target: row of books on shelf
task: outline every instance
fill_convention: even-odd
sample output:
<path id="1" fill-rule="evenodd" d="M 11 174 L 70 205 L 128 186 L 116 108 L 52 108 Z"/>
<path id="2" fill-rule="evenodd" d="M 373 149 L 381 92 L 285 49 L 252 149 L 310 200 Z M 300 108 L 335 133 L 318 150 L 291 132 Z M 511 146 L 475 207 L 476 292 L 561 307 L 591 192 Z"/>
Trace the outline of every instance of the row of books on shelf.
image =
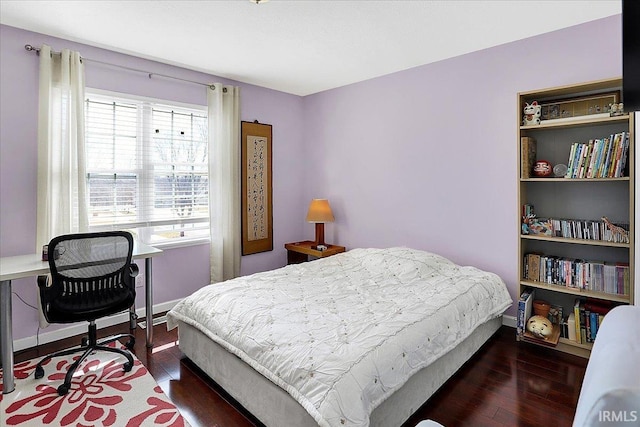
<path id="1" fill-rule="evenodd" d="M 534 336 L 527 331 L 526 322 L 533 314 L 532 309 L 535 292 L 535 288 L 526 288 L 522 293 L 518 302 L 517 325 L 517 334 L 523 340 L 551 346 L 556 346 L 560 338 L 564 338 L 580 344 L 586 344 L 594 342 L 599 328 L 605 316 L 615 305 L 609 301 L 583 297 L 575 299 L 571 312 L 565 315 L 563 307 L 559 305 L 552 305 L 548 315 L 555 332 L 545 339 Z"/>
<path id="2" fill-rule="evenodd" d="M 621 243 L 629 243 L 629 223 L 614 223 L 604 216 L 600 220 L 570 219 L 537 218 L 535 214 L 533 204 L 522 204 L 522 233 L 526 234 L 576 239 L 593 240 Z"/>
<path id="3" fill-rule="evenodd" d="M 620 132 L 601 139 L 592 139 L 587 143 L 573 143 L 570 151 L 565 178 L 610 178 L 623 176 L 627 160 L 629 145 L 629 132 Z"/>
<path id="4" fill-rule="evenodd" d="M 613 304 L 609 301 L 600 300 L 589 298 L 576 298 L 574 303 L 573 312 L 567 317 L 568 331 L 568 339 L 569 339 L 581 344 L 591 343 L 595 341 L 598 329 L 603 320 L 605 315 L 613 308 Z"/>
<path id="5" fill-rule="evenodd" d="M 604 220 L 565 219 L 541 218 L 536 218 L 530 221 L 529 230 L 529 234 L 536 235 L 545 235 L 551 237 L 558 237 L 576 239 L 593 240 L 620 243 L 629 243 L 629 223 L 615 223 L 613 231 Z"/>
<path id="6" fill-rule="evenodd" d="M 618 295 L 629 295 L 630 289 L 630 275 L 629 264 L 625 262 L 620 262 L 613 264 L 597 261 L 587 261 L 579 259 L 545 255 L 538 253 L 528 253 L 524 255 L 523 266 L 523 278 L 527 280 L 566 287 Z"/>

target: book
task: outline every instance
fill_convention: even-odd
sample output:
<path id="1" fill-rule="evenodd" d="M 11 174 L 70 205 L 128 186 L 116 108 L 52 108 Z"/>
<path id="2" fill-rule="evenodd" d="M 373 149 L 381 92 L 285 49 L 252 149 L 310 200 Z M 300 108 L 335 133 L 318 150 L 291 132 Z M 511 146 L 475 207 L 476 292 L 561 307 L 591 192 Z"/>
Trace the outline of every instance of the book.
<path id="1" fill-rule="evenodd" d="M 572 178 L 572 176 L 574 165 L 574 158 L 578 143 L 573 143 L 571 146 L 568 160 L 567 165 L 568 165 L 566 175 L 565 173 L 565 178 Z"/>
<path id="2" fill-rule="evenodd" d="M 626 139 L 626 132 L 621 132 L 619 135 L 619 144 L 614 161 L 613 168 L 611 176 L 614 177 L 619 177 L 619 169 L 622 162 L 622 157 L 624 152 L 624 148 Z"/>
<path id="3" fill-rule="evenodd" d="M 585 301 L 585 308 L 594 313 L 605 315 L 614 307 L 613 303 L 610 301 L 602 300 L 598 300 L 590 298 Z"/>
<path id="4" fill-rule="evenodd" d="M 588 144 L 590 143 L 585 143 L 583 148 L 581 157 L 580 162 L 580 169 L 578 173 L 578 178 L 584 178 L 587 174 L 587 169 L 589 166 L 589 159 L 591 151 L 591 145 Z"/>
<path id="5" fill-rule="evenodd" d="M 597 178 L 598 176 L 598 172 L 601 161 L 602 155 L 602 151 L 604 144 L 604 139 L 597 139 L 596 142 L 596 146 L 594 149 L 594 156 L 593 169 L 590 177 L 593 178 Z"/>
<path id="6" fill-rule="evenodd" d="M 624 176 L 628 176 L 628 170 L 626 169 L 627 163 L 628 154 L 629 146 L 629 133 L 627 132 L 625 137 L 624 144 L 624 151 L 623 151 L 621 164 L 620 171 L 620 177 Z"/>
<path id="7" fill-rule="evenodd" d="M 574 161 L 573 159 L 574 165 L 572 171 L 572 178 L 576 178 L 579 170 L 580 163 L 580 159 L 582 155 L 582 152 L 584 148 L 584 144 L 578 143 L 576 143 L 576 149 L 574 155 Z"/>
<path id="8" fill-rule="evenodd" d="M 624 176 L 626 161 L 628 156 L 629 140 L 629 136 L 628 132 L 623 132 L 622 145 L 620 159 L 616 172 L 615 176 L 620 177 Z"/>
<path id="9" fill-rule="evenodd" d="M 615 160 L 620 143 L 621 134 L 615 134 L 611 147 L 610 154 L 606 166 L 605 177 L 610 178 L 608 177 L 613 177 L 613 168 L 615 164 Z"/>
<path id="10" fill-rule="evenodd" d="M 540 281 L 540 254 L 532 253 L 527 254 L 527 258 L 529 266 L 527 269 L 527 279 L 537 282 Z"/>
<path id="11" fill-rule="evenodd" d="M 617 134 L 619 143 L 612 163 L 612 168 L 610 176 L 613 177 L 618 177 L 618 168 L 621 161 L 622 154 L 624 150 L 625 132 L 620 132 L 622 133 Z"/>
<path id="12" fill-rule="evenodd" d="M 586 178 L 592 178 L 593 176 L 595 164 L 597 156 L 597 152 L 599 144 L 599 140 L 595 139 L 597 140 L 590 140 L 589 144 L 592 146 L 588 169 L 587 168 Z"/>
<path id="13" fill-rule="evenodd" d="M 605 170 L 605 166 L 607 159 L 607 155 L 608 155 L 612 139 L 613 139 L 613 135 L 609 136 L 611 137 L 605 138 L 604 139 L 604 143 L 601 156 L 601 159 L 597 174 L 597 177 L 602 178 L 606 177 L 605 176 L 604 172 Z"/>
<path id="14" fill-rule="evenodd" d="M 580 329 L 580 337 L 581 341 L 580 342 L 584 344 L 588 342 L 587 339 L 587 322 L 585 314 L 584 301 L 584 299 L 580 299 L 579 304 Z"/>
<path id="15" fill-rule="evenodd" d="M 582 343 L 581 334 L 580 310 L 580 298 L 576 298 L 574 302 L 574 313 L 575 337 L 575 341 L 578 343 Z"/>
<path id="16" fill-rule="evenodd" d="M 609 177 L 610 167 L 612 161 L 615 154 L 615 149 L 616 141 L 615 134 L 611 135 L 611 139 L 605 162 L 603 169 L 603 177 L 605 178 Z"/>
<path id="17" fill-rule="evenodd" d="M 586 342 L 588 343 L 592 342 L 592 337 L 591 312 L 587 309 L 585 307 L 584 311 L 584 315 L 585 331 Z"/>
<path id="18" fill-rule="evenodd" d="M 584 159 L 580 177 L 584 178 L 588 177 L 588 171 L 590 164 L 592 156 L 592 152 L 594 144 L 594 140 L 590 140 L 586 145 L 586 151 Z"/>
<path id="19" fill-rule="evenodd" d="M 576 163 L 574 171 L 573 178 L 579 178 L 580 176 L 580 171 L 582 159 L 583 158 L 585 153 L 586 153 L 586 145 L 581 143 L 578 148 L 576 155 Z"/>
<path id="20" fill-rule="evenodd" d="M 536 159 L 537 144 L 535 139 L 531 137 L 521 137 L 521 178 L 526 179 L 532 176 L 533 169 L 535 165 Z"/>
<path id="21" fill-rule="evenodd" d="M 591 330 L 590 328 L 591 334 L 591 342 L 595 341 L 599 325 L 598 324 L 599 320 L 598 319 L 598 313 L 592 312 L 590 314 L 590 322 Z"/>
<path id="22" fill-rule="evenodd" d="M 567 324 L 568 322 L 568 337 L 567 337 L 569 340 L 576 341 L 576 330 L 575 319 L 575 315 L 576 314 L 572 313 L 568 316 Z"/>
<path id="23" fill-rule="evenodd" d="M 519 300 L 518 305 L 517 330 L 517 335 L 522 335 L 526 329 L 526 322 L 531 315 L 532 305 L 534 298 L 535 293 L 535 289 L 531 288 L 526 288 L 522 293 Z"/>

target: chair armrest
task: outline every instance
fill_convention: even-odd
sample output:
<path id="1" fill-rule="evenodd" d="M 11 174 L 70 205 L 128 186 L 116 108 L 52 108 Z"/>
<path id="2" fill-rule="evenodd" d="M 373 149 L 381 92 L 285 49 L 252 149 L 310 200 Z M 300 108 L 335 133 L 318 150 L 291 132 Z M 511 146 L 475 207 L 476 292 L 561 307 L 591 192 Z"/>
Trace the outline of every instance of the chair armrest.
<path id="1" fill-rule="evenodd" d="M 39 275 L 41 276 L 37 276 L 37 284 L 39 288 L 43 290 L 50 286 L 50 275 Z"/>
<path id="2" fill-rule="evenodd" d="M 130 268 L 130 272 L 129 273 L 130 277 L 135 278 L 139 273 L 139 268 L 137 264 L 135 263 L 131 263 L 129 267 Z"/>
<path id="3" fill-rule="evenodd" d="M 51 290 L 52 292 L 52 279 L 50 274 L 46 275 L 41 275 L 37 276 L 37 283 L 39 291 L 39 302 L 45 317 L 47 316 L 45 308 L 52 300 Z"/>

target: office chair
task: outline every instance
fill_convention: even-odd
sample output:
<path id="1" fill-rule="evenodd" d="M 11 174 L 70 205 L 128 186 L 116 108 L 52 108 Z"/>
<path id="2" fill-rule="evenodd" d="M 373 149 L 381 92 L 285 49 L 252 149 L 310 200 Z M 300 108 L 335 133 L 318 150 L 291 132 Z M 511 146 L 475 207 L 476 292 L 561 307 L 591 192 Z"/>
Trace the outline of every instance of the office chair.
<path id="1" fill-rule="evenodd" d="M 44 357 L 36 366 L 35 378 L 41 378 L 45 375 L 42 364 L 55 357 L 81 352 L 81 356 L 71 365 L 66 374 L 64 382 L 57 390 L 59 395 L 64 395 L 69 391 L 73 374 L 85 358 L 97 349 L 124 355 L 128 361 L 123 365 L 125 373 L 132 369 L 134 361 L 129 351 L 105 345 L 124 337 L 130 337 L 125 345 L 128 350 L 132 349 L 135 343 L 134 335 L 123 334 L 96 341 L 96 319 L 127 310 L 135 303 L 135 277 L 138 273 L 137 265 L 131 262 L 133 247 L 133 239 L 130 233 L 119 231 L 108 232 L 72 234 L 55 237 L 48 245 L 48 260 L 50 268 L 50 276 L 38 276 L 38 284 L 42 308 L 45 319 L 50 323 L 71 323 L 81 321 L 89 321 L 88 337 L 83 338 L 80 347 L 60 351 Z"/>

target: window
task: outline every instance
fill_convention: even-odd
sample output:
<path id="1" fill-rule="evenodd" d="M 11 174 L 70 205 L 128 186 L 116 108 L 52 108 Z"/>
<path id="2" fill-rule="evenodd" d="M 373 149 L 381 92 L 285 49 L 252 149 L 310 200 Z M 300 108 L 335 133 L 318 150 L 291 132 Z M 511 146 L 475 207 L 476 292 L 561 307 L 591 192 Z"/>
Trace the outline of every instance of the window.
<path id="1" fill-rule="evenodd" d="M 127 229 L 135 233 L 143 242 L 154 244 L 192 242 L 209 238 L 207 113 L 205 107 L 191 107 L 143 99 L 127 98 L 87 92 L 85 107 L 85 131 L 89 208 L 89 226 L 91 231 Z"/>

